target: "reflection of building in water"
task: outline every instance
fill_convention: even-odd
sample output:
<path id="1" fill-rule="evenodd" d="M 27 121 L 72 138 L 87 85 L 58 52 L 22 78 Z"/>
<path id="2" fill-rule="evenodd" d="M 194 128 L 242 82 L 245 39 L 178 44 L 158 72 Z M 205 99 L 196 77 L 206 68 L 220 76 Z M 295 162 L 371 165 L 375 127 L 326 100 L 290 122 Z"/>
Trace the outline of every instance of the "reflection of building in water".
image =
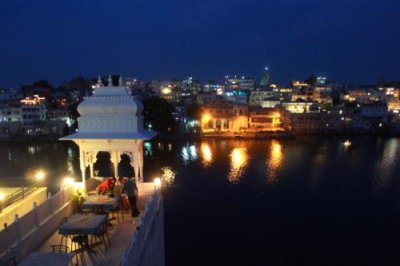
<path id="1" fill-rule="evenodd" d="M 175 172 L 169 167 L 162 167 L 161 169 L 163 172 L 162 176 L 162 180 L 164 185 L 171 185 L 173 182 L 175 178 Z"/>
<path id="2" fill-rule="evenodd" d="M 389 139 L 385 144 L 381 159 L 376 163 L 375 172 L 375 178 L 376 184 L 378 188 L 383 188 L 389 185 L 391 181 L 392 174 L 394 170 L 397 165 L 396 163 L 398 156 L 397 156 L 399 148 L 399 139 Z"/>
<path id="3" fill-rule="evenodd" d="M 231 167 L 230 171 L 228 175 L 228 180 L 232 183 L 237 183 L 245 170 L 246 170 L 248 163 L 248 152 L 246 148 L 234 148 L 231 153 L 230 155 L 231 159 Z"/>
<path id="4" fill-rule="evenodd" d="M 201 149 L 202 159 L 203 159 L 202 161 L 205 166 L 209 166 L 211 163 L 213 158 L 212 157 L 212 153 L 210 147 L 208 143 L 203 142 L 201 145 Z"/>
<path id="5" fill-rule="evenodd" d="M 269 184 L 273 184 L 277 182 L 277 170 L 281 167 L 284 155 L 283 154 L 282 150 L 282 146 L 278 141 L 274 140 L 272 140 L 271 144 L 269 160 L 267 162 L 267 173 L 268 171 L 267 181 Z"/>
<path id="6" fill-rule="evenodd" d="M 67 167 L 68 173 L 72 175 L 73 176 L 75 176 L 75 173 L 73 165 L 73 154 L 74 154 L 71 147 L 68 147 L 67 152 Z"/>
<path id="7" fill-rule="evenodd" d="M 192 161 L 193 161 L 197 160 L 198 156 L 197 154 L 197 150 L 195 146 L 193 145 L 189 146 L 182 147 L 182 151 L 181 154 L 183 162 L 184 163 L 186 164 Z"/>

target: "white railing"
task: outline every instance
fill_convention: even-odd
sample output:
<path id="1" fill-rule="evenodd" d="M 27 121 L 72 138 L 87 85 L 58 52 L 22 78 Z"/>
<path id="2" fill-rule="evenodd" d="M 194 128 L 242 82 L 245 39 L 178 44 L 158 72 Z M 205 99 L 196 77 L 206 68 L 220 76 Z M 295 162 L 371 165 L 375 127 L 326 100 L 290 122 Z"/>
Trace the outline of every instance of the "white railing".
<path id="1" fill-rule="evenodd" d="M 149 245 L 150 236 L 155 233 L 153 231 L 158 219 L 163 215 L 160 211 L 162 207 L 162 197 L 160 189 L 157 189 L 154 193 L 150 198 L 148 202 L 145 206 L 145 210 L 138 227 L 133 236 L 129 247 L 124 253 L 122 259 L 121 265 L 125 266 L 132 265 L 144 265 L 143 262 L 147 260 L 143 255 L 148 252 L 145 250 Z M 162 232 L 158 232 L 162 235 L 162 242 L 163 240 L 163 229 Z M 163 256 L 159 261 L 164 261 Z M 163 223 L 163 217 L 159 222 Z M 163 250 L 160 255 L 164 256 Z M 163 243 L 161 243 L 162 247 L 163 249 Z"/>
<path id="2" fill-rule="evenodd" d="M 70 201 L 71 189 L 62 189 L 57 193 L 50 197 L 38 207 L 35 202 L 31 211 L 20 217 L 16 214 L 15 217 L 15 221 L 0 232 L 0 259 L 8 250 L 13 249 L 18 250 L 19 254 L 18 255 L 22 257 L 31 252 L 34 248 L 48 237 L 54 232 L 53 227 L 57 228 L 59 220 L 59 216 L 69 215 L 72 209 L 67 207 L 70 206 Z"/>

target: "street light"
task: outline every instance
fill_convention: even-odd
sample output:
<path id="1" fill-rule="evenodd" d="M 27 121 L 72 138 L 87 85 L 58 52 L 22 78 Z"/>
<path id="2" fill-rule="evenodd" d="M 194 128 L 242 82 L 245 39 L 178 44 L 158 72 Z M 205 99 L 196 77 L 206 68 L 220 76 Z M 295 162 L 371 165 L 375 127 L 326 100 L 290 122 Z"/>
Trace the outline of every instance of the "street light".
<path id="1" fill-rule="evenodd" d="M 154 183 L 155 189 L 157 189 L 161 187 L 161 179 L 158 177 L 154 179 Z"/>
<path id="2" fill-rule="evenodd" d="M 41 181 L 43 180 L 45 176 L 45 172 L 41 170 L 40 170 L 38 171 L 37 171 L 35 175 L 36 181 Z"/>
<path id="3" fill-rule="evenodd" d="M 75 186 L 74 185 L 75 181 L 74 180 L 72 177 L 67 177 L 63 179 L 63 186 L 64 188 L 69 187 Z"/>

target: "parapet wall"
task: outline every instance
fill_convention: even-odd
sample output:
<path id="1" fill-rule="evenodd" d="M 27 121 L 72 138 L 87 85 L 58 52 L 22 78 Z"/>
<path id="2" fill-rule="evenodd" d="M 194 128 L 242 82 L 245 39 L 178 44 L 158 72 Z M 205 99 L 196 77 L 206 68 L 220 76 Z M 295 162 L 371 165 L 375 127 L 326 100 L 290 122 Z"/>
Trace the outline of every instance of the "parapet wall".
<path id="1" fill-rule="evenodd" d="M 123 256 L 121 265 L 126 266 L 132 265 L 141 266 L 165 266 L 164 233 L 164 212 L 162 195 L 159 187 L 155 192 L 153 187 L 153 193 L 150 197 L 148 202 L 145 207 L 145 212 L 139 224 L 138 228 L 133 235 L 130 246 Z M 142 189 L 143 192 L 147 190 Z"/>

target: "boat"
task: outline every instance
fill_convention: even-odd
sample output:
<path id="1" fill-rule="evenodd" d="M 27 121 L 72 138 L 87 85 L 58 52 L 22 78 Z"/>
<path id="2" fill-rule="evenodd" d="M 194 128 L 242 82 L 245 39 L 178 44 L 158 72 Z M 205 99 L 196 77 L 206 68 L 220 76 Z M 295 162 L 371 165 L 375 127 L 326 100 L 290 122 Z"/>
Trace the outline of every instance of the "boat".
<path id="1" fill-rule="evenodd" d="M 351 142 L 348 140 L 347 140 L 343 142 L 343 144 L 346 148 L 347 147 L 351 146 Z"/>

